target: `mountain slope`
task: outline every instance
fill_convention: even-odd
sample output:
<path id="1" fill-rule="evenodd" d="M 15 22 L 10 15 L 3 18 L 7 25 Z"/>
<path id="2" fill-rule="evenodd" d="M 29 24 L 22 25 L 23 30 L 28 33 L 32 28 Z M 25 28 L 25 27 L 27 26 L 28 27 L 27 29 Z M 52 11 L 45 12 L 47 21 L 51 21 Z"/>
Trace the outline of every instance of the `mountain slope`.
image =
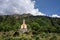
<path id="1" fill-rule="evenodd" d="M 25 19 L 26 21 L 27 26 L 28 24 L 28 29 L 30 29 L 36 32 L 55 32 L 59 33 L 60 31 L 60 18 L 55 18 L 44 16 L 35 16 L 28 14 L 30 15 L 25 14 L 23 15 L 6 15 L 0 16 L 0 31 L 4 31 L 17 30 L 22 23 L 22 20 Z"/>

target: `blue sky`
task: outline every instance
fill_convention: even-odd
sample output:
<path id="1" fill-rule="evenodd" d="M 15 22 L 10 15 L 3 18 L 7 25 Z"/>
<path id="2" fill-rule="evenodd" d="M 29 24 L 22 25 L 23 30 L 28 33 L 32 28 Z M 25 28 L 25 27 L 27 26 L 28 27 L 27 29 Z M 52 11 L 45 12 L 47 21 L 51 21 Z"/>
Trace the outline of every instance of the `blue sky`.
<path id="1" fill-rule="evenodd" d="M 60 18 L 60 0 L 32 0 L 34 1 L 30 0 L 0 0 L 0 15 L 8 15 L 17 14 L 21 14 L 25 13 L 28 14 L 29 13 L 33 15 L 41 15 L 45 16 L 58 17 Z"/>
<path id="2" fill-rule="evenodd" d="M 50 16 L 51 15 L 56 14 L 60 16 L 60 0 L 35 0 L 35 8 L 38 8 L 40 12 L 42 12 Z"/>

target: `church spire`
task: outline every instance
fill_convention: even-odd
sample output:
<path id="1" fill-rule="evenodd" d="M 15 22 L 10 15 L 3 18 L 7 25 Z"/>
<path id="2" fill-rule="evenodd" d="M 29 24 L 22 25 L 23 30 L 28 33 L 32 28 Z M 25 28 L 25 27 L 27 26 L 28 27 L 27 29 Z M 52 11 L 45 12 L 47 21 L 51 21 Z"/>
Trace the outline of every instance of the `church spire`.
<path id="1" fill-rule="evenodd" d="M 23 24 L 25 24 L 25 19 L 23 19 Z"/>

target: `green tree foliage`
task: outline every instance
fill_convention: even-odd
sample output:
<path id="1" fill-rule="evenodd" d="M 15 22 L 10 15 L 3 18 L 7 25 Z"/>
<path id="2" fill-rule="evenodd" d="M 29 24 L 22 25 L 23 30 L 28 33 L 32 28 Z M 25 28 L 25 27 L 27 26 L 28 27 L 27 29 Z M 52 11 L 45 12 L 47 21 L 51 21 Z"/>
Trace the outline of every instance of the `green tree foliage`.
<path id="1" fill-rule="evenodd" d="M 53 32 L 60 33 L 60 18 L 53 18 L 45 16 L 35 16 L 29 15 L 31 16 L 26 15 L 24 18 L 22 15 L 16 15 L 18 16 L 14 15 L 5 15 L 7 16 L 3 15 L 5 16 L 0 16 L 0 31 L 4 31 L 17 30 L 22 23 L 23 18 L 27 19 L 26 20 L 26 24 L 29 26 L 27 27 L 31 29 L 30 30 L 36 33 L 43 32 Z"/>

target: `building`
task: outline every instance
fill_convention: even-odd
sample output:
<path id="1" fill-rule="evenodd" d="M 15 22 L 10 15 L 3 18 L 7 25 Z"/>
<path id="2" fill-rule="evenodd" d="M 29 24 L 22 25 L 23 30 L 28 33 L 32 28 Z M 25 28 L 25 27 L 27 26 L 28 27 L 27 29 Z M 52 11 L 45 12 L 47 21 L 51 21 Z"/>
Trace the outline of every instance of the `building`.
<path id="1" fill-rule="evenodd" d="M 23 33 L 28 32 L 27 25 L 25 22 L 25 19 L 23 19 L 23 22 L 19 30 L 19 31 Z"/>

